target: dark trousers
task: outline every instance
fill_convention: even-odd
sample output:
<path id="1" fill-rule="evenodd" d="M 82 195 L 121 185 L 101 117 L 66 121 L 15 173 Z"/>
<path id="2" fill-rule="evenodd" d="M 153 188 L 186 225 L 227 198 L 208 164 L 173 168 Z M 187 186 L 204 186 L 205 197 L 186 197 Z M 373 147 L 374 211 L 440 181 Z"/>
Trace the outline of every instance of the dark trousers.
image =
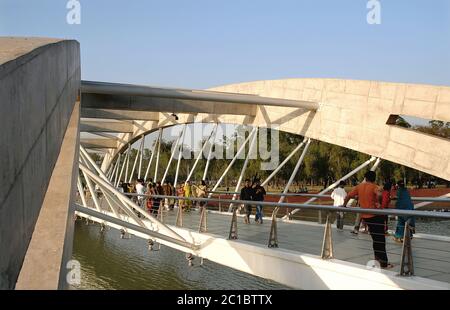
<path id="1" fill-rule="evenodd" d="M 342 212 L 336 212 L 336 227 L 339 229 L 343 229 L 344 227 L 344 213 Z"/>
<path id="2" fill-rule="evenodd" d="M 369 218 L 364 219 L 365 223 L 368 225 L 369 231 L 373 241 L 373 247 L 375 259 L 380 263 L 381 267 L 386 267 L 388 262 L 386 251 L 386 244 L 384 227 L 385 221 L 385 217 L 381 215 L 382 216 L 376 216 Z"/>
<path id="3" fill-rule="evenodd" d="M 248 204 L 246 204 L 245 207 L 245 213 L 247 217 L 248 218 L 249 218 L 252 212 L 252 205 Z"/>
<path id="4" fill-rule="evenodd" d="M 152 212 L 153 214 L 157 214 L 158 212 L 158 208 L 159 210 L 161 200 L 157 199 L 153 201 Z"/>

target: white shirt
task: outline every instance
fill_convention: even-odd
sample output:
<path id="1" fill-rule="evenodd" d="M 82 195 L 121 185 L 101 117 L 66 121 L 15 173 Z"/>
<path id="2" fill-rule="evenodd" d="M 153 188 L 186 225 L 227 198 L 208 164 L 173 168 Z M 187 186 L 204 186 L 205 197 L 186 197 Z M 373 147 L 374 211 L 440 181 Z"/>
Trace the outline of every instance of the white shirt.
<path id="1" fill-rule="evenodd" d="M 345 198 L 347 195 L 347 194 L 344 188 L 339 187 L 335 189 L 334 190 L 331 195 L 331 197 L 334 201 L 334 206 L 342 206 L 344 203 Z"/>
<path id="2" fill-rule="evenodd" d="M 144 187 L 141 183 L 137 183 L 136 186 L 136 193 L 141 195 L 145 194 L 145 185 Z M 142 196 L 138 198 L 143 198 Z"/>

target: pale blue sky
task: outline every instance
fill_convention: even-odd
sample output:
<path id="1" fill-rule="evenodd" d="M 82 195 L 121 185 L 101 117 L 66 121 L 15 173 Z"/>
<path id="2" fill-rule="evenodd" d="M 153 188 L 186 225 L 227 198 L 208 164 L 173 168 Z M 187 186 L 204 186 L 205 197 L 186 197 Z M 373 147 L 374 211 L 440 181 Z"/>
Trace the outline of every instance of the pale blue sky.
<path id="1" fill-rule="evenodd" d="M 81 25 L 67 25 L 66 20 L 66 0 L 0 0 L 0 35 L 41 36 L 77 39 L 82 45 L 82 79 L 192 88 L 203 88 L 230 83 L 257 80 L 302 77 L 321 77 L 365 79 L 450 85 L 450 0 L 380 0 L 382 7 L 382 25 L 367 25 L 367 0 L 278 0 L 239 1 L 235 0 L 193 0 L 189 1 L 163 0 L 157 1 L 131 0 L 80 0 L 82 7 Z"/>

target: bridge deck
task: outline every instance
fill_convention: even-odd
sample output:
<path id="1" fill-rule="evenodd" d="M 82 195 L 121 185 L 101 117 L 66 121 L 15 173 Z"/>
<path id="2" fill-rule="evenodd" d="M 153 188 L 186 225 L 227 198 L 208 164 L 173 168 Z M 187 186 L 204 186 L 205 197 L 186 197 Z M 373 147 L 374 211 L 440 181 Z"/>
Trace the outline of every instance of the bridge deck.
<path id="1" fill-rule="evenodd" d="M 442 238 L 417 234 L 412 241 L 415 275 L 426 278 L 450 283 L 450 238 Z M 312 222 L 300 221 L 287 222 L 278 221 L 278 240 L 280 248 L 316 255 L 320 255 L 323 237 L 324 225 Z M 350 234 L 351 228 L 346 226 L 344 231 L 338 231 L 333 227 L 332 236 L 333 234 L 334 257 L 337 259 L 362 265 L 366 265 L 368 261 L 373 260 L 372 242 L 370 235 L 361 233 L 357 236 Z M 271 222 L 270 218 L 265 219 L 262 225 L 254 223 L 253 218 L 251 224 L 244 224 L 242 216 L 238 216 L 238 238 L 242 240 L 264 245 L 268 244 Z M 230 214 L 210 211 L 207 217 L 207 233 L 224 238 L 228 238 L 231 219 Z M 393 271 L 399 272 L 400 268 L 402 245 L 393 241 L 392 237 L 387 237 L 387 251 L 390 262 L 394 264 Z M 183 214 L 183 227 L 197 231 L 199 227 L 200 213 L 194 210 Z M 175 225 L 176 211 L 165 211 L 165 224 Z"/>

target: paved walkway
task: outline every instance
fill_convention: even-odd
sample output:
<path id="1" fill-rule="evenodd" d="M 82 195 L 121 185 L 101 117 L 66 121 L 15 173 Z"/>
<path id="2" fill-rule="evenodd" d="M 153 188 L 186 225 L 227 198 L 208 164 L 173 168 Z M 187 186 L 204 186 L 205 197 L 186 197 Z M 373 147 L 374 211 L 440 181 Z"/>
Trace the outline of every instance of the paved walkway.
<path id="1" fill-rule="evenodd" d="M 427 278 L 450 283 L 450 241 L 435 240 L 431 235 L 431 238 L 417 237 L 412 240 L 415 275 Z M 278 234 L 279 248 L 287 249 L 320 256 L 324 230 L 324 225 L 312 222 L 292 221 L 288 223 L 278 221 Z M 357 236 L 350 234 L 351 229 L 347 227 L 342 231 L 338 231 L 333 227 L 332 236 L 333 234 L 334 258 L 341 260 L 366 265 L 368 261 L 373 260 L 372 242 L 370 235 L 361 233 Z M 238 235 L 239 239 L 264 245 L 268 244 L 271 220 L 266 218 L 263 225 L 255 223 L 252 217 L 252 224 L 244 224 L 242 216 L 238 216 Z M 208 212 L 207 221 L 207 233 L 224 238 L 228 238 L 231 220 L 231 215 L 227 213 L 212 212 Z M 393 270 L 399 272 L 401 256 L 402 245 L 393 241 L 391 237 L 387 237 L 387 249 L 389 260 L 395 266 Z M 183 227 L 198 231 L 200 218 L 199 212 L 195 210 L 183 214 Z M 165 211 L 165 224 L 175 225 L 176 211 Z"/>

